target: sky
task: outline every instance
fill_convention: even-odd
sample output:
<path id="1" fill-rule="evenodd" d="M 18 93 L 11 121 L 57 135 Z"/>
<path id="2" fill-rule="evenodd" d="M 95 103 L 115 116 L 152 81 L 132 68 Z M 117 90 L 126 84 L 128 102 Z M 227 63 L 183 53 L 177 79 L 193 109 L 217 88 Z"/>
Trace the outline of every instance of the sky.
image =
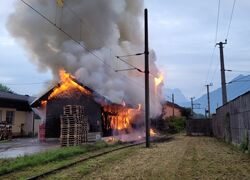
<path id="1" fill-rule="evenodd" d="M 215 41 L 218 0 L 211 0 L 207 1 L 193 0 L 184 1 L 182 0 L 145 0 L 145 6 L 149 11 L 149 38 L 150 48 L 155 50 L 157 58 L 157 65 L 164 74 L 165 78 L 164 80 L 165 88 L 179 88 L 187 98 L 195 96 L 197 98 L 207 91 L 204 84 L 213 83 L 211 90 L 220 87 L 219 54 L 218 47 L 214 48 L 216 42 L 225 40 L 227 32 L 232 8 L 234 0 L 221 0 L 221 4 L 217 40 Z M 13 10 L 13 3 L 22 3 L 18 0 L 0 1 L 0 83 L 5 84 L 18 93 L 22 94 L 37 95 L 47 85 L 42 83 L 51 80 L 52 76 L 50 71 L 44 72 L 40 72 L 35 64 L 30 61 L 30 57 L 21 44 L 14 40 L 8 32 L 5 26 L 8 16 Z M 250 63 L 250 25 L 249 21 L 250 13 L 250 0 L 237 0 L 236 3 L 227 44 L 224 49 L 225 57 L 225 68 L 240 71 L 249 71 Z M 227 83 L 239 74 L 239 72 L 226 72 Z M 212 55 L 214 50 L 214 57 Z"/>

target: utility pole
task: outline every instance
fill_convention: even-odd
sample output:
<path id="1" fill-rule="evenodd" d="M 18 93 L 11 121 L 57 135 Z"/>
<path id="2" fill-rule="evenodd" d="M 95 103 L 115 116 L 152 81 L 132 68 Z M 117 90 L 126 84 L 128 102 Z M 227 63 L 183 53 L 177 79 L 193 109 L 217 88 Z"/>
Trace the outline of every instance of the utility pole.
<path id="1" fill-rule="evenodd" d="M 224 43 L 222 42 L 217 43 L 216 45 L 218 45 L 220 50 L 220 57 L 221 73 L 221 78 L 222 94 L 222 101 L 223 105 L 227 103 L 227 95 L 226 82 L 225 73 L 224 60 L 223 45 L 226 44 L 227 44 L 227 40 L 226 39 Z"/>
<path id="2" fill-rule="evenodd" d="M 208 114 L 208 118 L 211 118 L 211 114 L 210 103 L 210 98 L 209 87 L 212 86 L 212 83 L 206 85 L 207 89 L 207 97 L 208 109 L 207 110 Z"/>
<path id="3" fill-rule="evenodd" d="M 174 102 L 175 104 L 174 98 L 174 94 L 172 94 L 172 101 L 173 105 L 172 109 L 173 107 L 173 112 L 172 116 L 174 117 L 175 116 L 174 109 Z"/>
<path id="4" fill-rule="evenodd" d="M 144 10 L 145 26 L 145 60 L 145 115 L 146 133 L 146 147 L 149 148 L 150 146 L 150 112 L 149 95 L 149 58 L 148 41 L 148 10 L 146 9 Z"/>
<path id="5" fill-rule="evenodd" d="M 193 99 L 196 97 L 192 97 L 190 98 L 191 100 L 191 114 L 192 118 L 194 113 L 193 112 L 194 106 Z"/>

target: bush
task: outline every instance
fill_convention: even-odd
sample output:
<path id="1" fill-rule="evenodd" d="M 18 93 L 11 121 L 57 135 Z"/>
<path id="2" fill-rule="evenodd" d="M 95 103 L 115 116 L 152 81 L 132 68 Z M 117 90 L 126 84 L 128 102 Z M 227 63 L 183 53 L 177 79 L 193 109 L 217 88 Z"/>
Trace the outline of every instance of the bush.
<path id="1" fill-rule="evenodd" d="M 186 124 L 186 118 L 184 117 L 170 117 L 166 119 L 169 123 L 169 129 L 170 133 L 179 133 L 184 130 L 185 130 Z"/>

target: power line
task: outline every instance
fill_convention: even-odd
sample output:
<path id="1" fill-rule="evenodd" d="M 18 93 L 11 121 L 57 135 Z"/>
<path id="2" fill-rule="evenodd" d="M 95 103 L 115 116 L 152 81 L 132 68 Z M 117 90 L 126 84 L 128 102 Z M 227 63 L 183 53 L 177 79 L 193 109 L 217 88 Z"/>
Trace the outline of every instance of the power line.
<path id="1" fill-rule="evenodd" d="M 224 71 L 230 72 L 237 73 L 250 73 L 250 71 L 236 70 L 228 69 Z"/>
<path id="2" fill-rule="evenodd" d="M 216 46 L 214 46 L 211 57 L 209 66 L 208 70 L 205 84 L 207 83 L 209 75 L 209 73 L 213 63 L 214 57 Z"/>
<path id="3" fill-rule="evenodd" d="M 221 0 L 218 1 L 218 6 L 217 15 L 216 28 L 215 38 L 214 45 L 217 41 L 218 32 L 219 26 L 219 22 L 220 12 L 220 8 Z"/>
<path id="4" fill-rule="evenodd" d="M 70 10 L 70 12 L 72 12 L 75 17 L 79 20 L 80 24 L 85 24 L 86 26 L 84 27 L 87 27 L 89 26 L 93 32 L 94 31 L 96 30 L 90 25 L 92 24 L 90 24 L 85 21 L 84 20 L 84 19 L 79 16 L 70 6 L 71 5 L 68 5 L 64 0 L 64 6 Z M 94 35 L 94 37 L 100 40 L 105 46 L 106 48 L 107 46 L 109 50 L 113 52 L 112 49 L 108 46 L 107 45 L 105 41 L 101 38 L 100 38 L 98 33 L 97 32 L 95 37 Z M 85 29 L 90 33 L 92 32 L 87 28 Z"/>
<path id="5" fill-rule="evenodd" d="M 216 25 L 215 31 L 214 44 L 217 42 L 218 31 L 219 29 L 220 10 L 221 0 L 218 1 L 217 10 Z M 215 48 L 213 48 L 211 56 L 209 65 L 208 70 L 206 75 L 206 79 L 204 84 L 207 84 L 211 68 L 213 63 L 214 57 L 216 46 L 213 47 Z M 197 96 L 199 92 L 200 93 L 202 90 L 203 92 L 204 87 L 202 85 L 202 87 L 198 93 L 197 92 Z"/>
<path id="6" fill-rule="evenodd" d="M 229 22 L 228 28 L 226 36 L 226 39 L 228 39 L 230 29 L 231 25 L 234 12 L 236 1 L 237 0 L 234 0 L 232 9 Z"/>
<path id="7" fill-rule="evenodd" d="M 136 70 L 140 72 L 145 72 L 143 71 L 137 67 L 123 59 L 119 56 L 116 56 L 116 58 L 123 62 L 132 67 Z"/>
<path id="8" fill-rule="evenodd" d="M 1 83 L 1 84 L 9 86 L 15 86 L 18 85 L 16 86 L 23 85 L 34 85 L 45 84 L 49 84 L 49 82 L 34 82 L 30 83 Z"/>
<path id="9" fill-rule="evenodd" d="M 144 54 L 146 53 L 138 53 L 134 54 L 131 54 L 127 55 L 117 56 L 121 58 L 126 57 L 139 56 Z"/>
<path id="10" fill-rule="evenodd" d="M 213 82 L 215 75 L 219 68 L 219 61 L 218 61 L 212 76 L 211 82 Z"/>
<path id="11" fill-rule="evenodd" d="M 142 53 L 130 54 L 128 55 L 116 56 L 118 59 L 133 67 L 140 72 L 142 72 L 139 68 L 135 67 L 121 59 L 122 57 L 126 57 L 139 56 L 144 54 L 144 52 Z M 84 19 L 81 18 L 69 5 L 64 2 L 64 6 L 70 10 L 76 18 L 78 18 L 80 23 L 84 23 Z M 100 39 L 99 34 L 96 34 L 97 36 L 94 37 L 97 37 L 98 36 L 98 38 L 102 43 L 104 43 L 105 46 L 108 47 L 111 52 L 113 52 L 113 54 L 114 54 L 113 50 L 108 46 L 107 45 L 105 41 L 101 38 Z M 122 70 L 114 70 L 117 72 L 124 71 Z M 93 29 L 89 23 L 87 23 L 89 25 L 90 25 L 89 28 L 90 26 L 93 31 L 95 30 Z M 90 33 L 89 29 L 87 28 L 86 28 L 88 31 Z M 86 23 L 86 22 L 85 20 L 85 25 Z M 129 70 L 131 70 L 130 68 Z"/>
<path id="12" fill-rule="evenodd" d="M 110 65 L 104 62 L 106 61 L 104 60 L 89 49 L 80 42 L 76 40 L 69 34 L 61 28 L 59 27 L 44 15 L 34 8 L 29 4 L 23 0 L 19 0 L 22 2 L 30 8 L 39 15 L 52 25 L 59 31 L 61 31 L 63 33 L 70 39 L 76 43 L 84 49 L 86 50 L 94 56 L 95 56 L 97 60 L 101 61 L 105 66 L 111 69 L 115 72 L 115 69 Z M 125 78 L 130 81 L 127 82 L 133 82 L 138 86 L 142 88 L 145 88 L 141 86 L 138 84 L 139 83 L 132 80 L 132 79 L 125 76 L 121 74 L 121 77 Z"/>

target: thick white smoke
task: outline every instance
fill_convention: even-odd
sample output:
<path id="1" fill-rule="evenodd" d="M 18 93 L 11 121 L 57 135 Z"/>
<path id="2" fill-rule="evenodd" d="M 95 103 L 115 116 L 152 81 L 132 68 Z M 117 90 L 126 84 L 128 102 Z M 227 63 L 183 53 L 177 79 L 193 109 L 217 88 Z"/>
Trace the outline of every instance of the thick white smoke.
<path id="1" fill-rule="evenodd" d="M 85 85 L 91 88 L 116 103 L 120 103 L 124 100 L 127 103 L 135 106 L 144 103 L 144 74 L 137 71 L 130 71 L 116 72 L 113 70 L 127 69 L 132 67 L 114 58 L 117 55 L 122 55 L 138 53 L 144 51 L 143 38 L 143 11 L 144 5 L 143 0 L 65 0 L 62 6 L 58 5 L 55 0 L 24 0 L 43 15 L 55 25 L 54 26 L 35 12 L 29 7 L 20 1 L 16 3 L 15 10 L 9 17 L 7 25 L 9 32 L 20 41 L 31 55 L 31 61 L 37 64 L 39 70 L 43 71 L 48 69 L 52 71 L 55 80 L 58 80 L 58 69 L 63 68 L 67 71 L 73 73 Z M 162 99 L 161 87 L 159 88 L 156 96 L 154 85 L 154 79 L 152 76 L 150 85 L 151 91 L 151 116 L 155 116 L 161 114 L 161 107 L 160 103 Z M 125 60 L 142 70 L 144 69 L 144 56 L 128 57 Z M 150 70 L 151 74 L 158 75 L 158 70 L 155 64 L 156 59 L 153 50 L 150 53 Z M 55 27 L 58 27 L 66 33 L 63 33 Z M 76 40 L 80 45 L 75 42 Z"/>

